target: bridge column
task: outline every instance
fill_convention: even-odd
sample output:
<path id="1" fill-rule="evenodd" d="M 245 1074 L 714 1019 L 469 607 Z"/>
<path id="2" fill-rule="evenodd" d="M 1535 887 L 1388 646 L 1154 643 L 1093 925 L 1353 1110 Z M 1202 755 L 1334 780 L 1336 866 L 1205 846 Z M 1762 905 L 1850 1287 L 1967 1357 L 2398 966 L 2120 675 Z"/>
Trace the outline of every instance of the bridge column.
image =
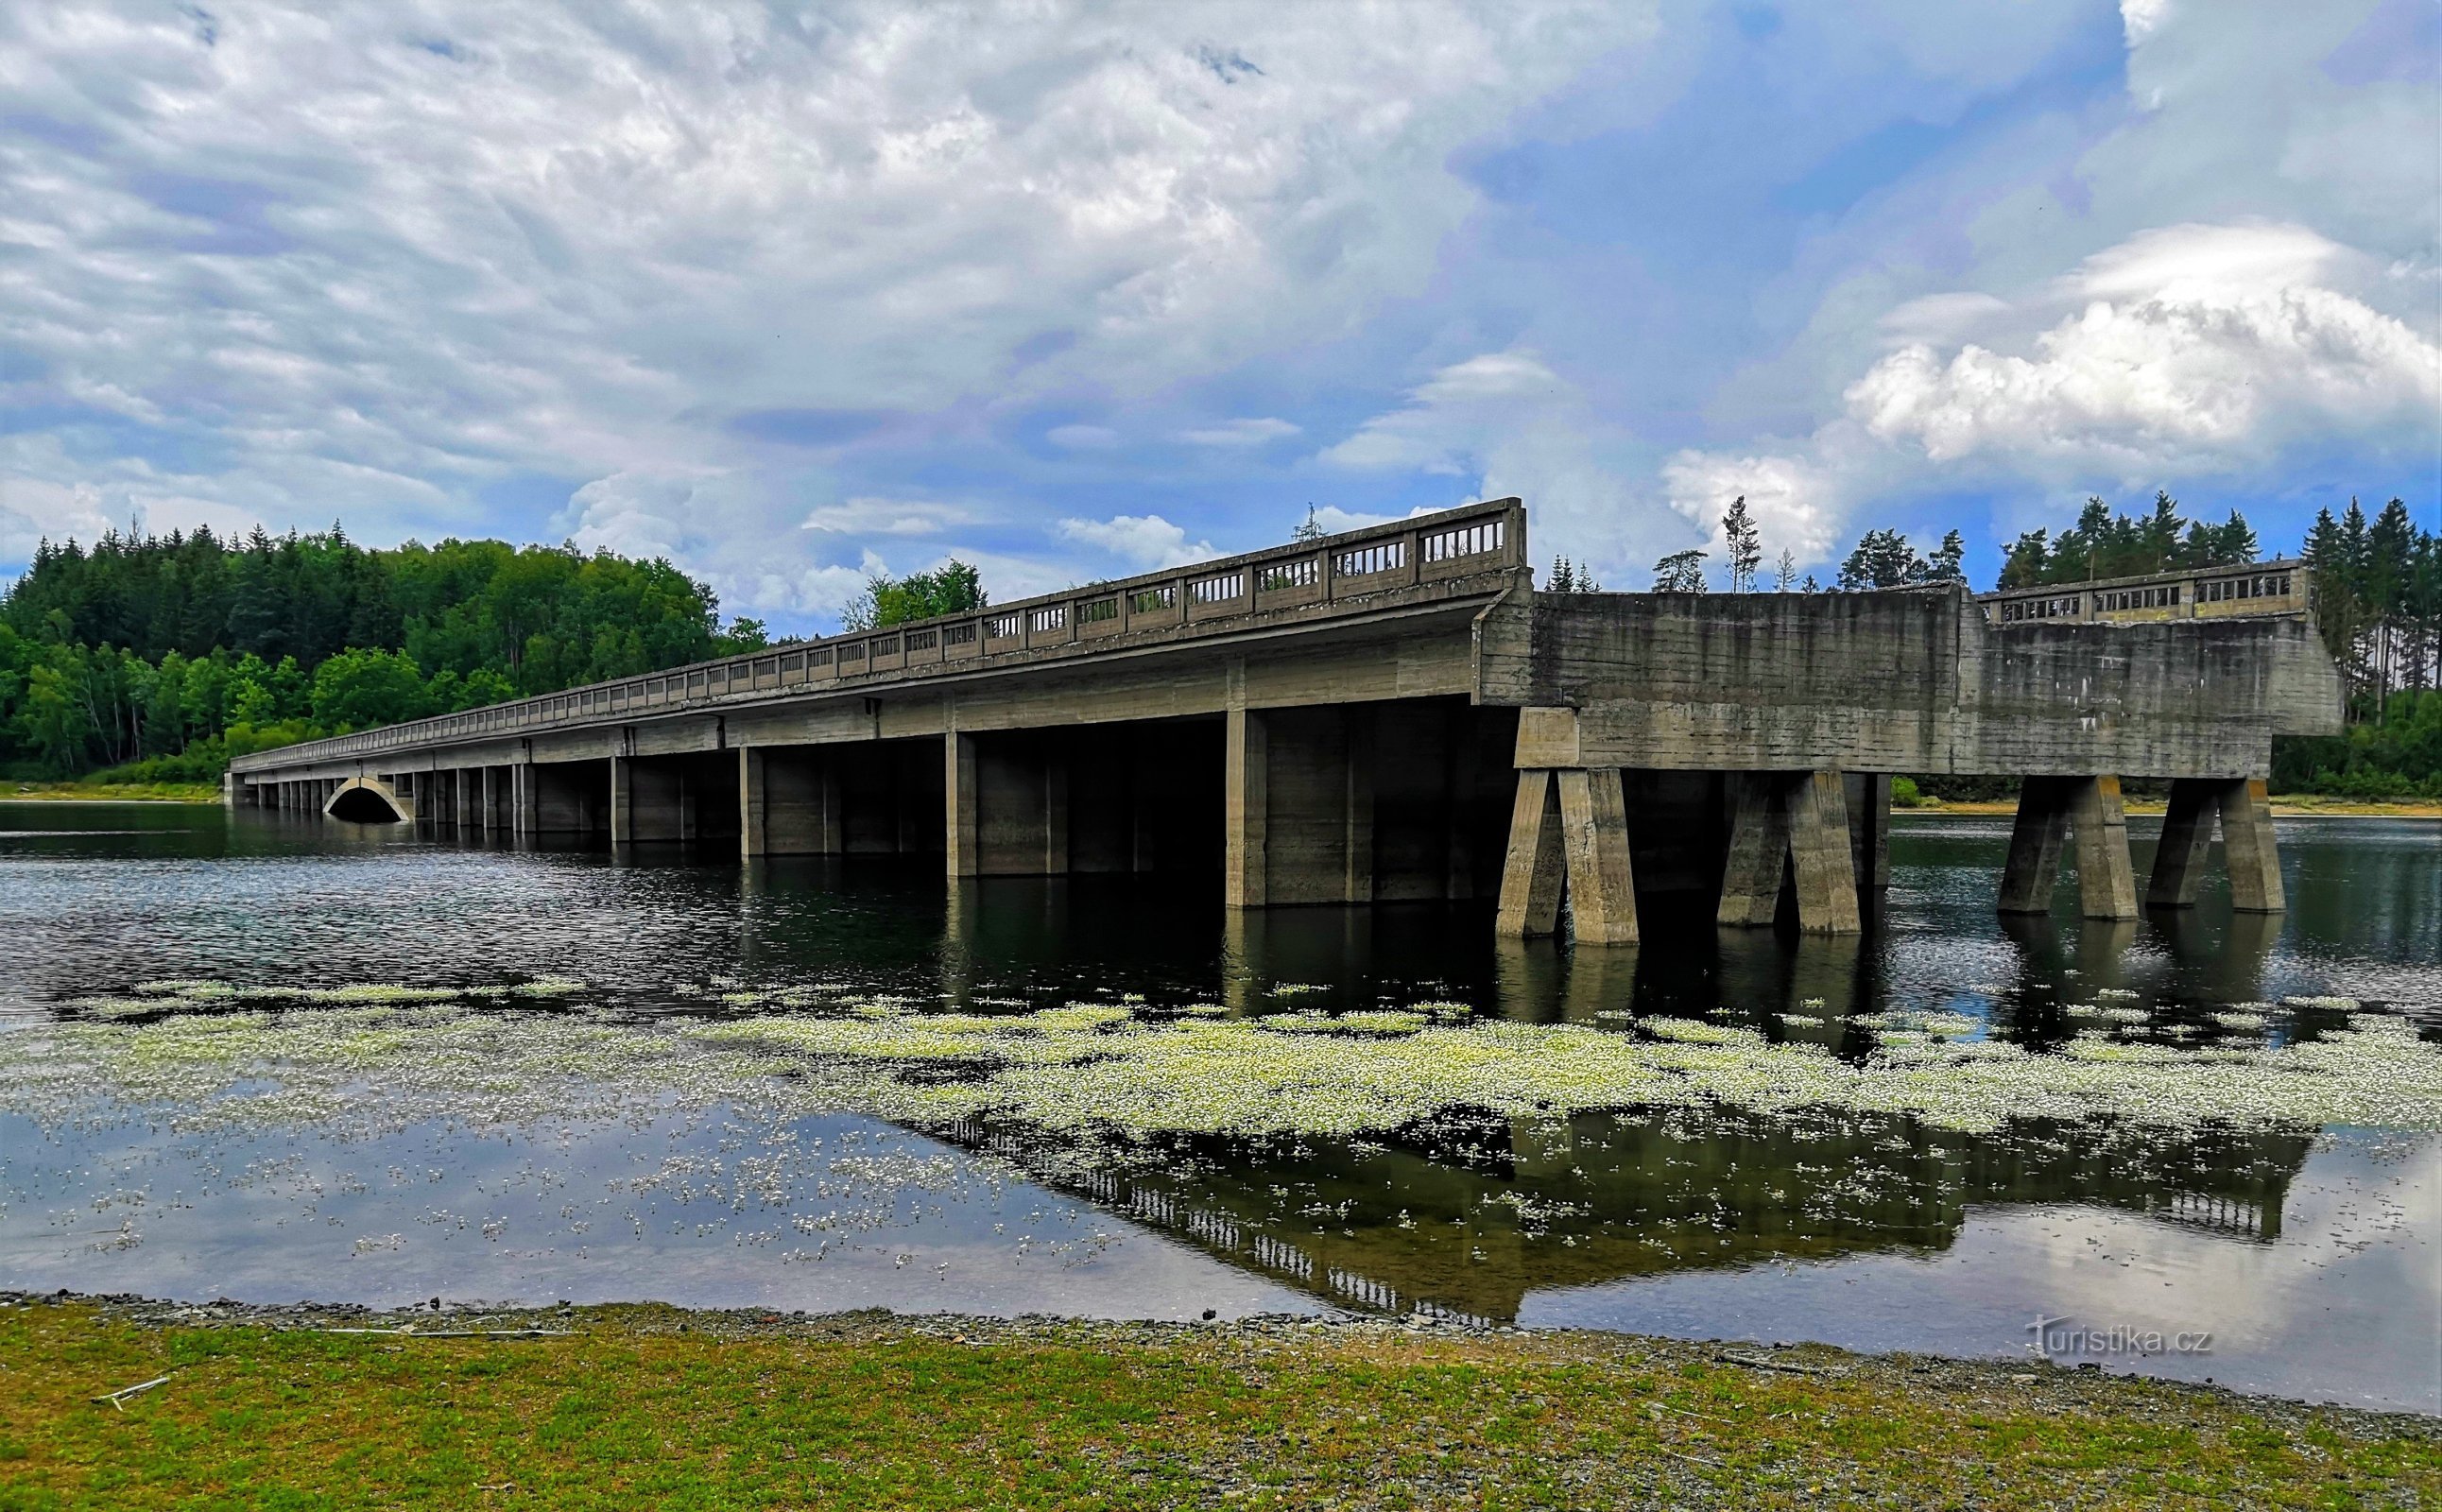
<path id="1" fill-rule="evenodd" d="M 978 816 L 978 783 L 975 736 L 954 731 L 944 735 L 944 789 L 947 876 L 955 879 L 980 876 Z"/>
<path id="2" fill-rule="evenodd" d="M 512 834 L 519 839 L 532 838 L 538 830 L 538 796 L 535 764 L 530 761 L 520 761 L 509 767 L 510 788 L 510 818 Z"/>
<path id="3" fill-rule="evenodd" d="M 1550 769 L 1522 769 L 1519 773 L 1496 918 L 1497 935 L 1520 939 L 1556 933 L 1565 867 L 1558 785 Z"/>
<path id="4" fill-rule="evenodd" d="M 649 759 L 616 755 L 610 758 L 610 812 L 611 835 L 613 846 L 642 843 L 686 840 L 689 830 L 684 777 L 678 768 Z"/>
<path id="5" fill-rule="evenodd" d="M 454 816 L 457 828 L 462 836 L 469 829 L 477 827 L 480 821 L 481 800 L 480 774 L 474 769 L 459 768 L 454 771 Z"/>
<path id="6" fill-rule="evenodd" d="M 1307 903 L 1372 902 L 1375 895 L 1375 787 L 1372 762 L 1373 710 L 1362 708 L 1230 709 L 1225 732 L 1225 893 L 1230 906 L 1272 906 Z"/>
<path id="7" fill-rule="evenodd" d="M 1734 817 L 1716 923 L 1731 927 L 1767 927 L 1774 922 L 1790 848 L 1788 811 L 1781 783 L 1773 773 L 1742 773 L 1734 777 Z"/>
<path id="8" fill-rule="evenodd" d="M 2000 911 L 2014 913 L 2048 912 L 2066 838 L 2074 833 L 2083 917 L 2100 920 L 2131 920 L 2138 914 L 2120 779 L 2114 774 L 2088 777 L 2030 776 L 2024 779 L 2001 890 Z"/>
<path id="9" fill-rule="evenodd" d="M 740 747 L 738 752 L 741 855 L 825 854 L 838 847 L 826 839 L 836 824 L 833 784 L 827 783 L 827 764 L 812 754 L 780 748 Z"/>
<path id="10" fill-rule="evenodd" d="M 2201 865 L 2214 814 L 2219 817 L 2233 910 L 2246 913 L 2279 913 L 2287 908 L 2265 779 L 2251 778 L 2223 780 L 2181 779 L 2173 782 L 2173 816 L 2180 814 L 2184 789 L 2196 790 L 2186 805 L 2192 811 L 2179 876 L 2174 884 L 2180 906 L 2193 901 L 2196 867 Z M 2172 855 L 2172 829 L 2166 820 L 2163 847 L 2157 860 L 2154 892 L 2163 890 L 2163 861 Z"/>
<path id="11" fill-rule="evenodd" d="M 1634 944 L 1639 937 L 1622 774 L 1616 768 L 1565 770 L 1558 773 L 1557 785 L 1563 829 L 1566 876 L 1575 938 L 1580 944 Z"/>
<path id="12" fill-rule="evenodd" d="M 1862 928 L 1850 822 L 1841 773 L 1817 770 L 1800 776 L 1791 790 L 1789 807 L 1790 852 L 1796 884 L 1799 927 L 1806 934 L 1857 934 Z"/>
<path id="13" fill-rule="evenodd" d="M 2220 796 L 2220 816 L 2233 910 L 2251 913 L 2278 913 L 2287 908 L 2266 779 L 2251 778 L 2225 787 Z"/>
<path id="14" fill-rule="evenodd" d="M 1889 842 L 1892 781 L 1890 774 L 1849 773 L 1844 774 L 1846 802 L 1851 829 L 1851 852 L 1861 904 L 1867 912 L 1878 912 L 1886 896 L 1890 879 Z"/>
<path id="15" fill-rule="evenodd" d="M 1263 907 L 1267 902 L 1269 795 L 1269 756 L 1266 716 L 1259 711 L 1232 705 L 1226 715 L 1224 769 L 1224 869 L 1225 903 L 1231 907 Z"/>
<path id="16" fill-rule="evenodd" d="M 2200 877 L 2208 859 L 2222 783 L 2212 779 L 2178 778 L 2172 781 L 2167 808 L 2151 871 L 2145 902 L 2149 908 L 2187 908 L 2194 904 Z"/>
<path id="17" fill-rule="evenodd" d="M 2018 914 L 2049 913 L 2068 825 L 2068 779 L 2047 776 L 2028 776 L 2023 779 L 2000 892 L 1999 912 Z"/>
<path id="18" fill-rule="evenodd" d="M 1784 876 L 1794 876 L 1801 932 L 1844 935 L 1861 931 L 1860 875 L 1877 843 L 1871 814 L 1851 815 L 1846 798 L 1854 782 L 1841 772 L 1740 774 L 1735 791 L 1735 813 L 1716 919 L 1721 926 L 1766 928 L 1775 922 Z M 1873 791 L 1870 777 L 1863 790 L 1870 802 Z"/>

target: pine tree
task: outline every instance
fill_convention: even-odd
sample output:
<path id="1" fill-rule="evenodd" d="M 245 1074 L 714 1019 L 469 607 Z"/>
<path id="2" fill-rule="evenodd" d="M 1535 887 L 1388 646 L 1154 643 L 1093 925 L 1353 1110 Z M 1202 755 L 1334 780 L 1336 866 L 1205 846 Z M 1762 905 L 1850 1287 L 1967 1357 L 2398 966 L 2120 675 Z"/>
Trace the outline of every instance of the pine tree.
<path id="1" fill-rule="evenodd" d="M 1786 593 L 1791 591 L 1795 574 L 1795 563 L 1793 552 L 1785 547 L 1777 559 L 1776 592 Z"/>
<path id="2" fill-rule="evenodd" d="M 1707 554 L 1699 548 L 1667 555 L 1656 562 L 1654 568 L 1656 575 L 1652 591 L 1656 592 L 1704 592 L 1707 587 L 1702 563 Z"/>
<path id="3" fill-rule="evenodd" d="M 1956 582 L 1963 584 L 1966 580 L 1963 565 L 1964 549 L 1962 537 L 1956 528 L 1946 532 L 1936 551 L 1924 566 L 1923 580 L 1929 582 Z"/>
<path id="4" fill-rule="evenodd" d="M 1763 556 L 1759 530 L 1747 507 L 1745 496 L 1739 495 L 1722 518 L 1723 536 L 1730 571 L 1730 590 L 1735 592 L 1755 592 L 1756 574 Z"/>

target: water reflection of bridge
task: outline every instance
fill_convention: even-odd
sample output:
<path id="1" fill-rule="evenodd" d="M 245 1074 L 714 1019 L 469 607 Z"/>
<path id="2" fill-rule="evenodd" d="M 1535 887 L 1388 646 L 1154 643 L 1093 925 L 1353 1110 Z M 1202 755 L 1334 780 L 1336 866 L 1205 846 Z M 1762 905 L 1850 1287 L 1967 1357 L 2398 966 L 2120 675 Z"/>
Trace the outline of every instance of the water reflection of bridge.
<path id="1" fill-rule="evenodd" d="M 1034 1176 L 1240 1266 L 1354 1309 L 1496 1322 L 1516 1319 L 1527 1294 L 1676 1272 L 1949 1248 L 1976 1207 L 2061 1204 L 2108 1208 L 2250 1244 L 2278 1239 L 2284 1198 L 2312 1142 L 2305 1132 L 2168 1131 L 2028 1124 L 1990 1137 L 1926 1130 L 1908 1120 L 1822 1111 L 1790 1118 L 1677 1108 L 1645 1116 L 1583 1115 L 1567 1120 L 1457 1120 L 1398 1142 L 1302 1140 L 1288 1155 L 1211 1140 L 1190 1152 L 1182 1173 L 1141 1164 L 1083 1170 L 1024 1133 L 966 1126 L 952 1137 L 1020 1162 Z"/>

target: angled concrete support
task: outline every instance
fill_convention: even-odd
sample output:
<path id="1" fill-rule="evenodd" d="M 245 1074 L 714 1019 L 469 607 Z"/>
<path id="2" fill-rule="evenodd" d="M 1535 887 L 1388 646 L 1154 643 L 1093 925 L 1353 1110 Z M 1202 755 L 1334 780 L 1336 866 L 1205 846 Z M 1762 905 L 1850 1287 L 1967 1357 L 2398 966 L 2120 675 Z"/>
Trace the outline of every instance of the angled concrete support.
<path id="1" fill-rule="evenodd" d="M 2227 868 L 2230 875 L 2232 909 L 2244 913 L 2275 913 L 2285 911 L 2286 901 L 2266 780 L 2250 778 L 2225 784 L 2217 796 Z"/>
<path id="2" fill-rule="evenodd" d="M 1735 927 L 1759 927 L 1773 924 L 1790 847 L 1788 815 L 1782 782 L 1772 773 L 1743 773 L 1733 778 L 1734 818 L 1717 916 L 1718 924 Z"/>
<path id="3" fill-rule="evenodd" d="M 1566 769 L 1556 774 L 1564 843 L 1567 889 L 1576 941 L 1584 944 L 1632 944 L 1638 941 L 1638 926 L 1622 774 L 1615 769 Z"/>
<path id="4" fill-rule="evenodd" d="M 2075 837 L 2082 917 L 2099 920 L 2124 920 L 2139 917 L 2120 777 L 2108 774 L 2080 781 L 2073 790 L 2070 823 Z"/>
<path id="5" fill-rule="evenodd" d="M 1503 938 L 1523 938 L 1550 935 L 1556 932 L 1565 867 L 1558 785 L 1550 769 L 1521 769 L 1518 779 L 1496 920 L 1496 933 Z"/>
<path id="6" fill-rule="evenodd" d="M 2145 903 L 2150 908 L 2185 908 L 2193 905 L 2209 853 L 2219 799 L 2217 781 L 2196 779 L 2174 779 L 2148 884 Z"/>
<path id="7" fill-rule="evenodd" d="M 2047 776 L 2024 777 L 1999 896 L 1999 912 L 2017 914 L 2049 914 L 2067 831 L 2070 779 Z"/>
<path id="8" fill-rule="evenodd" d="M 2090 777 L 2033 776 L 2025 777 L 2001 890 L 2000 911 L 2010 913 L 2048 913 L 2066 840 L 2074 832 L 2083 918 L 2122 921 L 2139 917 L 2120 781 L 2115 774 Z"/>
<path id="9" fill-rule="evenodd" d="M 1800 930 L 1814 934 L 1855 934 L 1862 928 L 1843 779 L 1838 772 L 1818 771 L 1803 774 L 1791 789 L 1789 805 L 1790 852 L 1795 879 Z"/>

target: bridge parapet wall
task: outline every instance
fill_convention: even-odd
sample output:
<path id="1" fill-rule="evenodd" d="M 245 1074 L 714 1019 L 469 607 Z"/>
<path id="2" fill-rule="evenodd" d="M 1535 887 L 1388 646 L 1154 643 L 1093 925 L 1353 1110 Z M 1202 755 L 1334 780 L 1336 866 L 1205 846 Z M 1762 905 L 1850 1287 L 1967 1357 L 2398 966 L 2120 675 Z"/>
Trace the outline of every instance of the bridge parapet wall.
<path id="1" fill-rule="evenodd" d="M 262 753 L 231 763 L 239 774 L 328 768 L 345 773 L 370 758 L 732 709 L 824 694 L 888 694 L 950 679 L 1106 659 L 1124 651 L 1200 645 L 1278 629 L 1323 628 L 1455 601 L 1486 600 L 1523 581 L 1526 557 L 1524 507 L 1511 497 L 1321 538 L 939 618 L 831 637 Z"/>
<path id="2" fill-rule="evenodd" d="M 2205 777 L 2263 776 L 2273 734 L 2336 733 L 2342 710 L 2340 679 L 2307 622 L 2291 619 L 1993 627 L 1962 589 L 1819 594 L 1541 594 L 1510 613 L 1527 624 L 1485 636 L 1485 699 L 1522 704 L 1521 767 L 1902 772 Z"/>

